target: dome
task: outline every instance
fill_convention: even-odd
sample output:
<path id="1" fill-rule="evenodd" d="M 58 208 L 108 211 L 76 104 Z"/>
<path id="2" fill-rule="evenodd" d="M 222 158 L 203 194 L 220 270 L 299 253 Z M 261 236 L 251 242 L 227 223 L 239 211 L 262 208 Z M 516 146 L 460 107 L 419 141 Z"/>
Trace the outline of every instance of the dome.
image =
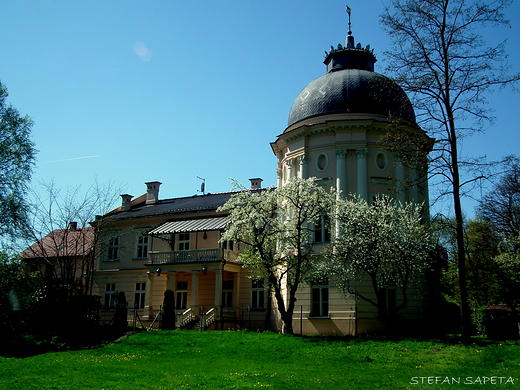
<path id="1" fill-rule="evenodd" d="M 295 100 L 289 115 L 288 127 L 304 119 L 328 114 L 347 113 L 372 114 L 397 117 L 415 123 L 415 114 L 412 106 L 404 91 L 393 81 L 387 77 L 372 71 L 360 69 L 343 69 L 329 72 L 308 84 L 300 93 Z"/>
<path id="2" fill-rule="evenodd" d="M 322 115 L 342 113 L 363 114 L 370 114 L 396 117 L 415 124 L 415 114 L 412 106 L 406 94 L 393 80 L 374 71 L 374 65 L 377 60 L 369 46 L 363 48 L 359 43 L 354 47 L 354 37 L 349 33 L 345 47 L 338 45 L 337 49 L 331 47 L 330 52 L 326 52 L 326 57 L 324 61 L 327 67 L 327 73 L 308 84 L 300 93 L 295 100 L 289 115 L 288 127 L 302 120 Z"/>

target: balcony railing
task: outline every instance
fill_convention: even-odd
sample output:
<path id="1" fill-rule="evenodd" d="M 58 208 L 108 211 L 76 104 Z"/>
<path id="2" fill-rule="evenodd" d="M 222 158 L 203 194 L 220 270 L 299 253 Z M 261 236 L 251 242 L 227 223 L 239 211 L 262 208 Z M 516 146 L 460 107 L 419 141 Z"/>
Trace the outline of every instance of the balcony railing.
<path id="1" fill-rule="evenodd" d="M 186 263 L 209 262 L 214 262 L 222 260 L 222 249 L 218 248 L 213 249 L 186 250 L 180 251 L 158 252 L 149 252 L 151 264 L 167 264 Z"/>

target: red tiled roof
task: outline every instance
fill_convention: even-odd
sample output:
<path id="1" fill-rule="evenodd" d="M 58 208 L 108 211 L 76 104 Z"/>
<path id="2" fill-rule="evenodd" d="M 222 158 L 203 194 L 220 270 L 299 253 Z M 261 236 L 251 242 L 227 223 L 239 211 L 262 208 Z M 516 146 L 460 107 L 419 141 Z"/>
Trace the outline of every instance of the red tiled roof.
<path id="1" fill-rule="evenodd" d="M 43 258 L 58 257 L 83 256 L 87 255 L 93 250 L 94 240 L 94 227 L 83 227 L 85 228 L 67 229 L 59 229 L 55 230 L 22 252 L 21 258 Z"/>
<path id="2" fill-rule="evenodd" d="M 504 304 L 494 304 L 484 309 L 487 310 L 495 310 L 508 311 L 512 311 L 510 307 L 508 305 Z M 520 309 L 520 305 L 517 305 L 517 310 L 519 310 Z"/>

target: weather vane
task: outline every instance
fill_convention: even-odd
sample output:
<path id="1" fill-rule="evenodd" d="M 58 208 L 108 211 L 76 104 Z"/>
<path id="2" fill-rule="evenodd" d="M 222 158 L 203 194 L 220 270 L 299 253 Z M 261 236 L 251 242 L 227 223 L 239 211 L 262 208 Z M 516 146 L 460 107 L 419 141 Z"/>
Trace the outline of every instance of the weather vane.
<path id="1" fill-rule="evenodd" d="M 349 29 L 348 30 L 348 34 L 350 35 L 352 34 L 351 27 L 351 9 L 347 4 L 346 9 L 346 11 L 348 15 L 348 25 Z"/>

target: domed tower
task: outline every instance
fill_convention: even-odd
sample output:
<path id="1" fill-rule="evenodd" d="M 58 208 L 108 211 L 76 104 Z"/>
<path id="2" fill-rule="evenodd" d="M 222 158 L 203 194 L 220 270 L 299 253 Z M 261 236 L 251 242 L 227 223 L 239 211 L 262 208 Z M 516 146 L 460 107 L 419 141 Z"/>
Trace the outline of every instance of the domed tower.
<path id="1" fill-rule="evenodd" d="M 394 197 L 399 201 L 427 202 L 427 186 L 425 180 L 418 180 L 424 176 L 424 168 L 413 168 L 406 166 L 400 158 L 385 150 L 379 141 L 382 135 L 391 130 L 399 129 L 426 136 L 416 123 L 414 110 L 404 91 L 391 79 L 374 71 L 375 57 L 369 46 L 364 47 L 359 43 L 355 44 L 351 31 L 347 31 L 346 46 L 331 47 L 325 56 L 326 74 L 309 83 L 297 96 L 289 113 L 288 126 L 271 146 L 278 159 L 278 186 L 282 186 L 291 178 L 297 176 L 302 178 L 315 177 L 322 179 L 322 184 L 329 184 L 341 190 L 342 194 L 355 194 L 369 201 L 379 194 L 386 194 Z"/>

